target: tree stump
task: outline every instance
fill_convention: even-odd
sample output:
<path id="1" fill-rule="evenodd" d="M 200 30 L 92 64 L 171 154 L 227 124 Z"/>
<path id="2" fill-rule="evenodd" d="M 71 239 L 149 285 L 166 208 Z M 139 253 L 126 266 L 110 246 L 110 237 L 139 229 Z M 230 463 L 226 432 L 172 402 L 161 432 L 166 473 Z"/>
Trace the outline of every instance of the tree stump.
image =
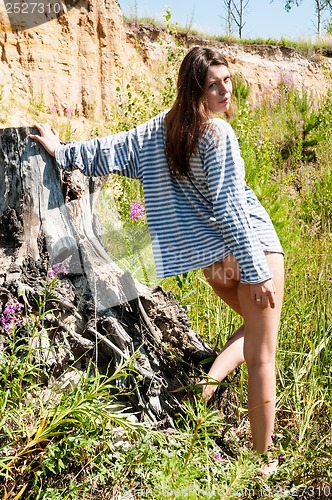
<path id="1" fill-rule="evenodd" d="M 27 313 L 36 307 L 35 296 L 41 296 L 48 271 L 53 265 L 66 265 L 67 273 L 57 284 L 50 301 L 50 309 L 56 307 L 57 316 L 47 315 L 43 338 L 34 344 L 34 351 L 39 363 L 46 363 L 49 377 L 69 375 L 73 369 L 84 370 L 92 361 L 102 373 L 111 373 L 123 362 L 132 357 L 137 379 L 132 376 L 118 382 L 130 389 L 130 406 L 140 417 L 141 421 L 148 421 L 160 427 L 173 425 L 173 417 L 182 410 L 181 398 L 186 394 L 180 389 L 192 383 L 196 367 L 203 359 L 216 357 L 213 351 L 192 330 L 185 312 L 170 293 L 159 286 L 151 288 L 135 280 L 130 273 L 122 271 L 106 252 L 100 240 L 99 227 L 94 211 L 98 197 L 106 178 L 86 178 L 80 172 L 64 173 L 59 171 L 53 158 L 48 155 L 40 145 L 29 139 L 29 133 L 36 133 L 35 128 L 8 128 L 0 130 L 0 312 L 10 298 L 15 298 L 25 305 Z"/>

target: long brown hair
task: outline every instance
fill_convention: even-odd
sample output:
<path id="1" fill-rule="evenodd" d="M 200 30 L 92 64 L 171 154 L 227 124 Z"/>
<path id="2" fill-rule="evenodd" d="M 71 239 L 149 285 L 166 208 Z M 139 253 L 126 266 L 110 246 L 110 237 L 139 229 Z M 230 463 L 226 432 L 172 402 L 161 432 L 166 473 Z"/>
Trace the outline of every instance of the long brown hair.
<path id="1" fill-rule="evenodd" d="M 228 63 L 219 50 L 212 48 L 198 46 L 193 48 L 187 53 L 182 62 L 179 71 L 177 85 L 177 96 L 173 106 L 167 114 L 166 123 L 166 154 L 170 170 L 174 175 L 179 176 L 186 175 L 189 170 L 189 158 L 197 151 L 199 139 L 208 125 L 210 114 L 206 103 L 203 98 L 204 88 L 209 67 L 215 65 L 224 65 L 228 67 Z"/>

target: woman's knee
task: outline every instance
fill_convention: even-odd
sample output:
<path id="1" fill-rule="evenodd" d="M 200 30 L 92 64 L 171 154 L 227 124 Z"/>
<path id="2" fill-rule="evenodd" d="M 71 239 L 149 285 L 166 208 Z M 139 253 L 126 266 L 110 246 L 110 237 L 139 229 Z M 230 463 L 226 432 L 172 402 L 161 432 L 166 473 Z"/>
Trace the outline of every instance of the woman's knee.
<path id="1" fill-rule="evenodd" d="M 248 370 L 264 370 L 269 368 L 267 367 L 275 366 L 275 360 L 276 354 L 273 349 L 269 352 L 265 352 L 263 353 L 258 350 L 254 351 L 250 348 L 249 350 L 244 348 L 244 359 L 247 366 Z"/>
<path id="2" fill-rule="evenodd" d="M 245 361 L 249 369 L 255 369 L 265 366 L 274 364 L 276 355 L 277 343 L 277 330 L 274 326 L 274 324 L 258 326 L 250 329 L 245 326 L 244 345 L 243 353 Z"/>

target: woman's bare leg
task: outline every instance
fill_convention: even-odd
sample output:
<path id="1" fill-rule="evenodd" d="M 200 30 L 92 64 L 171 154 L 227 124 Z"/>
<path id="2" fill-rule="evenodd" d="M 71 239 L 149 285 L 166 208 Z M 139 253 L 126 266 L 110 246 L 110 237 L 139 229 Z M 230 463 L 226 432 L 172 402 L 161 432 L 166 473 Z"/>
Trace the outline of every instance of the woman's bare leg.
<path id="1" fill-rule="evenodd" d="M 275 308 L 268 307 L 264 308 L 258 303 L 254 302 L 250 295 L 250 285 L 239 283 L 238 288 L 238 295 L 245 323 L 244 348 L 244 355 L 248 371 L 248 409 L 254 448 L 260 453 L 265 453 L 271 444 L 274 425 L 276 392 L 275 363 L 275 357 L 279 324 L 282 304 L 284 279 L 282 254 L 272 253 L 266 255 L 270 270 L 273 275 L 273 280 L 277 291 Z"/>
<path id="2" fill-rule="evenodd" d="M 208 373 L 208 378 L 204 380 L 199 384 L 204 384 L 202 392 L 203 399 L 207 400 L 211 398 L 218 386 L 217 382 L 221 382 L 230 373 L 244 362 L 244 325 L 242 325 L 232 336 L 227 342 L 222 349 L 215 360 Z M 203 270 L 206 278 L 217 295 L 238 314 L 242 315 L 237 289 L 239 277 L 238 273 L 234 275 L 233 266 L 230 268 L 233 270 L 228 269 L 227 262 L 218 262 Z"/>
<path id="3" fill-rule="evenodd" d="M 203 399 L 207 401 L 211 398 L 218 386 L 218 383 L 225 379 L 231 372 L 245 361 L 244 356 L 244 325 L 242 325 L 231 337 L 224 346 L 213 363 L 207 375 L 206 379 L 200 382 L 200 385 L 205 384 L 203 385 L 202 394 Z"/>
<path id="4" fill-rule="evenodd" d="M 238 264 L 232 256 L 204 270 L 204 274 L 217 294 L 237 312 L 244 317 L 244 326 L 239 329 L 227 343 L 213 364 L 208 374 L 208 379 L 222 380 L 235 368 L 245 360 L 248 368 L 248 408 L 254 447 L 260 453 L 264 453 L 271 443 L 274 425 L 276 392 L 275 385 L 275 357 L 277 338 L 283 294 L 283 255 L 269 252 L 266 256 L 277 291 L 275 308 L 268 307 L 264 308 L 253 301 L 250 295 L 250 286 L 239 282 Z M 203 397 L 209 399 L 217 386 L 207 385 L 203 389 Z"/>

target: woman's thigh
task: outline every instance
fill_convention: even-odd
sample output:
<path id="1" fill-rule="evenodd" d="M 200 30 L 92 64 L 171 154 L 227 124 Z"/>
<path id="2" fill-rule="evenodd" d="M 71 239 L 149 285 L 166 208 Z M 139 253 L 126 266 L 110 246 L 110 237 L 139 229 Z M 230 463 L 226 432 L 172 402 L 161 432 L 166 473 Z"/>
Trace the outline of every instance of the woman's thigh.
<path id="1" fill-rule="evenodd" d="M 240 269 L 238 263 L 233 254 L 229 254 L 224 260 L 218 261 L 207 267 L 203 269 L 204 274 L 210 285 L 214 288 L 223 288 L 227 289 L 232 288 L 239 282 L 240 278 Z"/>
<path id="2" fill-rule="evenodd" d="M 250 286 L 241 283 L 238 288 L 238 295 L 241 309 L 243 313 L 245 328 L 245 353 L 246 361 L 258 362 L 259 363 L 273 360 L 276 347 L 283 297 L 284 280 L 283 261 L 283 255 L 279 253 L 267 253 L 266 256 L 276 289 L 275 308 L 268 307 L 264 308 L 259 304 L 252 300 L 250 293 Z"/>
<path id="3" fill-rule="evenodd" d="M 238 263 L 233 254 L 229 254 L 226 258 L 211 265 L 203 269 L 204 274 L 207 280 L 217 295 L 236 312 L 243 316 L 238 296 L 238 286 L 240 282 L 240 268 Z M 274 280 L 278 293 L 278 298 L 277 315 L 280 314 L 283 292 L 284 271 L 283 262 L 283 254 L 272 252 L 266 252 L 265 254 L 267 262 Z"/>
<path id="4" fill-rule="evenodd" d="M 234 256 L 231 254 L 221 261 L 218 261 L 208 267 L 203 269 L 204 274 L 208 282 L 218 296 L 238 314 L 242 315 L 237 292 L 237 287 L 240 277 L 240 272 L 238 264 Z"/>

